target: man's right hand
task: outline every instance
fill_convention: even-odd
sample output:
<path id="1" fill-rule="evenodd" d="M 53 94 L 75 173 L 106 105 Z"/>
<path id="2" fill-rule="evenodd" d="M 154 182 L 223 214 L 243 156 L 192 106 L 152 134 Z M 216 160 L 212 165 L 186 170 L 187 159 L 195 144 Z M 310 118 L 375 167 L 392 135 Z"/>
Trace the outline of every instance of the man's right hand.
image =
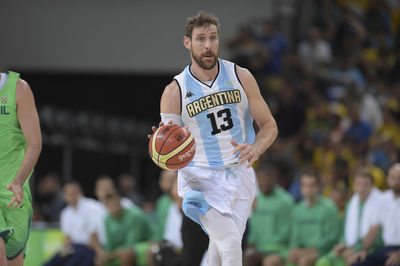
<path id="1" fill-rule="evenodd" d="M 367 252 L 365 250 L 361 250 L 357 252 L 354 255 L 348 262 L 349 265 L 360 262 L 363 262 L 365 259 L 367 255 Z"/>
<path id="2" fill-rule="evenodd" d="M 152 130 L 154 134 L 155 130 L 156 132 L 158 128 L 156 126 L 152 126 Z M 164 122 L 161 121 L 159 124 L 159 128 L 160 127 L 164 126 Z M 153 134 L 148 134 L 148 138 L 150 139 L 152 135 Z M 168 122 L 168 124 L 172 124 L 172 120 Z"/>
<path id="3" fill-rule="evenodd" d="M 346 247 L 347 246 L 343 243 L 338 243 L 340 244 L 335 245 L 333 249 L 334 255 L 336 256 L 340 256 L 340 255 L 344 250 Z"/>

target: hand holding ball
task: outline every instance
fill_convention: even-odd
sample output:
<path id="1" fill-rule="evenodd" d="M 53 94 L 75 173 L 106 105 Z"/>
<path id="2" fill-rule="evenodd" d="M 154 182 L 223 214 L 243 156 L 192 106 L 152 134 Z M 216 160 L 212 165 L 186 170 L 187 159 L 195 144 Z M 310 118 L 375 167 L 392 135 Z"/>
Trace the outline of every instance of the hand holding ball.
<path id="1" fill-rule="evenodd" d="M 194 157 L 196 146 L 194 137 L 188 129 L 174 124 L 168 124 L 159 127 L 150 137 L 149 146 L 149 154 L 155 164 L 161 168 L 169 170 L 178 170 L 188 165 Z"/>

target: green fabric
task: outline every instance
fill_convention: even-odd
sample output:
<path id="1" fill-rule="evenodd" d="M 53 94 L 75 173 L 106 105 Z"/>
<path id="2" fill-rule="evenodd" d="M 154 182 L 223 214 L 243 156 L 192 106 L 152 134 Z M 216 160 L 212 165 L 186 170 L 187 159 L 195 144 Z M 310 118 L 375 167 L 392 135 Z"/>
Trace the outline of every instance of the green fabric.
<path id="1" fill-rule="evenodd" d="M 0 201 L 8 203 L 14 194 L 6 189 L 6 186 L 13 181 L 23 161 L 26 148 L 26 141 L 18 121 L 16 101 L 16 87 L 19 76 L 19 74 L 14 72 L 8 72 L 8 78 L 5 86 L 0 91 Z M 29 177 L 24 185 L 24 190 L 29 190 Z"/>
<path id="2" fill-rule="evenodd" d="M 249 243 L 254 244 L 258 250 L 268 253 L 277 253 L 284 257 L 287 252 L 288 244 L 289 244 L 290 226 L 291 226 L 290 219 L 291 213 L 294 206 L 294 201 L 290 194 L 280 187 L 276 187 L 271 194 L 267 195 L 260 193 L 257 197 L 257 204 L 249 220 L 250 226 Z"/>
<path id="3" fill-rule="evenodd" d="M 339 234 L 338 211 L 334 203 L 330 200 L 321 196 L 318 200 L 316 204 L 311 207 L 307 206 L 306 202 L 302 201 L 295 206 L 292 215 L 292 229 L 290 243 L 290 248 L 306 248 L 313 247 L 317 249 L 319 256 L 320 256 L 328 252 L 337 242 Z"/>
<path id="4" fill-rule="evenodd" d="M 330 252 L 316 261 L 315 266 L 347 266 L 347 264 L 345 260 L 343 258 L 335 256 L 333 252 L 333 251 Z"/>
<path id="5" fill-rule="evenodd" d="M 106 248 L 107 251 L 114 251 L 118 249 L 134 248 L 134 245 L 140 242 L 147 241 L 151 239 L 152 233 L 151 226 L 149 221 L 145 214 L 137 207 L 130 208 L 123 208 L 120 219 L 115 219 L 110 213 L 105 219 L 106 235 L 107 239 Z"/>
<path id="6" fill-rule="evenodd" d="M 171 197 L 167 194 L 163 194 L 157 201 L 156 206 L 156 222 L 154 232 L 154 240 L 160 242 L 163 238 L 165 227 L 166 220 L 168 213 L 169 208 L 172 202 L 172 201 Z"/>
<path id="7" fill-rule="evenodd" d="M 137 243 L 134 248 L 136 257 L 136 266 L 146 266 L 148 265 L 147 258 L 147 254 L 150 247 L 150 242 L 139 242 L 141 243 Z M 105 266 L 121 266 L 121 261 L 118 257 L 107 262 Z"/>
<path id="8" fill-rule="evenodd" d="M 33 214 L 32 203 L 31 195 L 29 190 L 24 189 L 24 195 L 23 202 L 17 209 L 11 208 L 7 208 L 8 202 L 4 202 L 0 201 L 0 208 L 1 212 L 0 219 L 0 234 L 6 244 L 6 254 L 9 259 L 13 258 L 23 251 L 25 255 L 25 247 L 29 237 L 32 214 Z"/>
<path id="9" fill-rule="evenodd" d="M 150 242 L 146 241 L 147 242 L 141 242 L 136 244 L 135 246 L 135 250 L 137 258 L 136 260 L 137 266 L 147 266 L 148 264 L 147 260 L 147 256 L 150 246 Z"/>

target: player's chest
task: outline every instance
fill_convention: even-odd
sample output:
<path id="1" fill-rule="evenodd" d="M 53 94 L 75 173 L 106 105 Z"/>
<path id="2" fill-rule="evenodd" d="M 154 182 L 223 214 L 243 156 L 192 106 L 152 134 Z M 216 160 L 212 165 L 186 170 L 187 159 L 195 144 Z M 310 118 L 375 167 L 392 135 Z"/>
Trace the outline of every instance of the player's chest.
<path id="1" fill-rule="evenodd" d="M 12 105 L 10 97 L 7 95 L 1 94 L 1 90 L 0 93 L 0 119 L 4 119 L 3 120 L 10 117 L 14 112 L 15 114 L 15 106 Z"/>

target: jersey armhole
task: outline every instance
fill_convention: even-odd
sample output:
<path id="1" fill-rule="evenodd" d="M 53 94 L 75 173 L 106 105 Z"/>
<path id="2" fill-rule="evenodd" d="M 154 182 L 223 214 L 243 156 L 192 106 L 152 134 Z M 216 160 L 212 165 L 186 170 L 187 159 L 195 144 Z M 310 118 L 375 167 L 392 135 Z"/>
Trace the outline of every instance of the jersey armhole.
<path id="1" fill-rule="evenodd" d="M 180 95 L 180 113 L 182 116 L 182 104 L 183 106 L 182 92 L 181 87 L 177 79 L 175 77 L 174 80 L 177 84 L 179 89 Z"/>
<path id="2" fill-rule="evenodd" d="M 238 68 L 237 64 L 234 64 L 234 71 L 237 79 L 241 85 L 244 90 L 244 87 L 242 83 L 239 78 L 237 71 L 237 66 Z"/>

